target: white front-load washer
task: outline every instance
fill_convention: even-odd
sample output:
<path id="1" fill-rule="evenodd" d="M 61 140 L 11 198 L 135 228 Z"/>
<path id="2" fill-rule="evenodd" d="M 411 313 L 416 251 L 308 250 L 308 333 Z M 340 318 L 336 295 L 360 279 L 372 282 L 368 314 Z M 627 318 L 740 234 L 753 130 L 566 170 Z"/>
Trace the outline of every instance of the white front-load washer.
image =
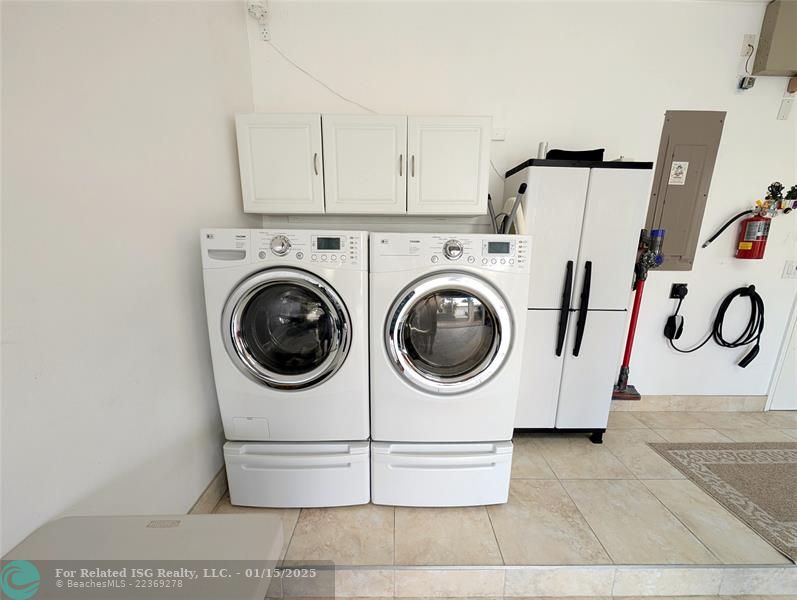
<path id="1" fill-rule="evenodd" d="M 424 506 L 452 506 L 503 503 L 507 501 L 512 451 L 511 441 L 520 380 L 529 277 L 530 237 L 509 235 L 372 233 L 370 279 L 371 343 L 371 375 L 372 501 L 381 504 Z"/>
<path id="2" fill-rule="evenodd" d="M 369 495 L 368 282 L 367 233 L 349 231 L 203 229 L 200 236 L 210 347 L 219 406 L 226 439 L 224 452 L 232 504 L 253 506 L 329 506 L 368 503 Z"/>

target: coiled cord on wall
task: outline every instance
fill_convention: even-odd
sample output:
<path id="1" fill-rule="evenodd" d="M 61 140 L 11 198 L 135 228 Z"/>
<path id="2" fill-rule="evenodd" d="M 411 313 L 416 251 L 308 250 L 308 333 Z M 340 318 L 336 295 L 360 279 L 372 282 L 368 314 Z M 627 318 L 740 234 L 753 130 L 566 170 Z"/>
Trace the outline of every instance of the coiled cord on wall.
<path id="1" fill-rule="evenodd" d="M 730 348 L 737 348 L 755 343 L 754 347 L 737 365 L 743 368 L 748 366 L 758 354 L 760 349 L 760 340 L 764 327 L 764 303 L 762 297 L 756 292 L 754 284 L 749 286 L 737 288 L 725 297 L 720 305 L 708 336 L 696 347 L 689 349 L 682 349 L 675 346 L 673 338 L 669 340 L 671 347 L 675 350 L 682 353 L 690 353 L 700 349 L 712 339 L 721 347 Z M 750 300 L 750 315 L 746 326 L 740 335 L 735 339 L 728 341 L 723 334 L 724 321 L 727 312 L 734 299 L 747 296 Z M 674 315 L 679 313 L 684 298 L 680 298 Z"/>

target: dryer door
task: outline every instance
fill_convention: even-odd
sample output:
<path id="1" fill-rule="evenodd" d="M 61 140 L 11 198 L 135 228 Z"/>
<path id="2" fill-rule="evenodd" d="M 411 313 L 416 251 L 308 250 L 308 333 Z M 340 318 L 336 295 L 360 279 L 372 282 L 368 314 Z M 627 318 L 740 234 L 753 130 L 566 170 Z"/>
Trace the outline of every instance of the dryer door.
<path id="1" fill-rule="evenodd" d="M 307 272 L 291 269 L 270 269 L 252 275 L 239 284 L 229 296 L 222 315 L 222 334 L 227 352 L 238 369 L 254 381 L 272 388 L 291 390 L 307 389 L 319 384 L 333 375 L 342 365 L 348 353 L 351 336 L 350 318 L 341 298 L 331 286 L 319 278 Z"/>
<path id="2" fill-rule="evenodd" d="M 473 276 L 460 273 L 437 273 L 413 284 L 401 293 L 389 312 L 385 330 L 385 343 L 393 364 L 399 373 L 418 388 L 435 393 L 459 393 L 475 388 L 489 379 L 498 371 L 508 355 L 514 333 L 510 311 L 499 292 L 486 282 Z"/>

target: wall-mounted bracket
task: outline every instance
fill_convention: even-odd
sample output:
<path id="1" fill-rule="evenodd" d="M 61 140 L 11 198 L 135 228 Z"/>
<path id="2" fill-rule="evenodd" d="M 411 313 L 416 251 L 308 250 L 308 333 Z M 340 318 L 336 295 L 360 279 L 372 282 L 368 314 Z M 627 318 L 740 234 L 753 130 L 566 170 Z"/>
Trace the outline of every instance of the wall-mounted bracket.
<path id="1" fill-rule="evenodd" d="M 247 10 L 249 15 L 258 22 L 262 41 L 270 41 L 270 31 L 268 25 L 269 10 L 267 0 L 249 0 L 247 3 Z"/>

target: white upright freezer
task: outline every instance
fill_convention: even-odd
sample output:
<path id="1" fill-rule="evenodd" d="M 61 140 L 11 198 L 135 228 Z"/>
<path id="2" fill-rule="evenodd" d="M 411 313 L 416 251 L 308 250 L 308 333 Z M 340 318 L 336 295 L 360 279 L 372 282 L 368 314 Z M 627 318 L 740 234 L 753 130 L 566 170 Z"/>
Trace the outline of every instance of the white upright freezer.
<path id="1" fill-rule="evenodd" d="M 528 232 L 534 240 L 527 320 L 523 376 L 516 415 L 516 428 L 585 430 L 594 432 L 593 441 L 599 441 L 607 423 L 614 381 L 618 372 L 625 336 L 636 251 L 648 203 L 652 170 L 652 162 L 603 162 L 532 159 L 508 171 L 504 194 L 512 197 L 522 182 L 528 184 L 523 207 Z"/>

